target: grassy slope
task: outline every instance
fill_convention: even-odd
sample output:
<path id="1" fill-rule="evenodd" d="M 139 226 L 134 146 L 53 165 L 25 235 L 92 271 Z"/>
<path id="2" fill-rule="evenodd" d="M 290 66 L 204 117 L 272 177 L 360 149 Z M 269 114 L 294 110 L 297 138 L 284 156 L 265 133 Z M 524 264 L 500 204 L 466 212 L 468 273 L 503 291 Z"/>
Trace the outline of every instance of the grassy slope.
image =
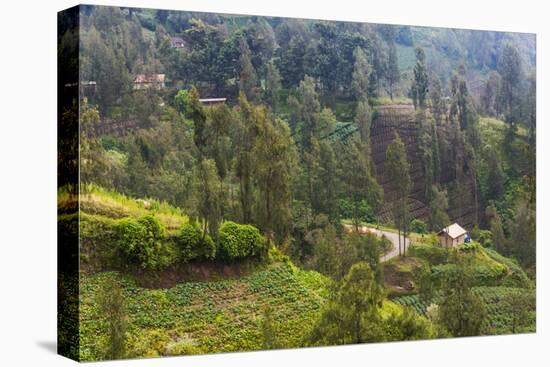
<path id="1" fill-rule="evenodd" d="M 153 214 L 158 217 L 168 231 L 174 231 L 181 227 L 181 225 L 188 221 L 188 217 L 178 208 L 172 206 L 164 202 L 160 202 L 153 199 L 140 200 L 129 197 L 123 194 L 100 187 L 96 185 L 82 185 L 80 199 L 80 207 L 81 211 L 91 217 L 99 219 L 117 219 L 130 216 L 137 218 L 147 214 Z M 71 198 L 69 194 L 63 190 L 58 193 L 59 208 L 62 208 L 68 205 Z"/>

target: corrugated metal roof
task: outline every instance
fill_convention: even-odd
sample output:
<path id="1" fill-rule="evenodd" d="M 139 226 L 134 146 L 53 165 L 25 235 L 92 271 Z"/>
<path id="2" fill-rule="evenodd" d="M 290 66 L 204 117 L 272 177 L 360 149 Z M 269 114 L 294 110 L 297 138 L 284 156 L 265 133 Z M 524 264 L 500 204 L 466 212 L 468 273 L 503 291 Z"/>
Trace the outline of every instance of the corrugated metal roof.
<path id="1" fill-rule="evenodd" d="M 226 100 L 226 98 L 205 98 L 203 99 L 199 99 L 199 101 L 203 103 L 220 102 L 225 102 Z"/>
<path id="2" fill-rule="evenodd" d="M 451 238 L 455 239 L 467 233 L 468 232 L 457 223 L 455 223 L 441 230 L 438 234 L 447 233 Z"/>

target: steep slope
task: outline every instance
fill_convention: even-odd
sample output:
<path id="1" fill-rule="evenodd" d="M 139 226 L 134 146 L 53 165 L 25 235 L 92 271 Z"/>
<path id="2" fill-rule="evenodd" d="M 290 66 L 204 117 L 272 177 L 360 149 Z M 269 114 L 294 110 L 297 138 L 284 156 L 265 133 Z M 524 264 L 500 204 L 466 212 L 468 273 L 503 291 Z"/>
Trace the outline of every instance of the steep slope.
<path id="1" fill-rule="evenodd" d="M 429 213 L 428 208 L 429 204 L 424 196 L 424 180 L 418 146 L 418 126 L 414 119 L 414 107 L 410 105 L 383 105 L 377 107 L 372 124 L 371 132 L 372 155 L 378 182 L 384 187 L 384 197 L 385 203 L 381 213 L 381 222 L 391 222 L 391 207 L 396 197 L 391 184 L 385 174 L 385 159 L 387 147 L 393 140 L 396 133 L 400 136 L 406 147 L 408 159 L 411 166 L 410 176 L 414 185 L 408 199 L 409 211 L 412 218 L 427 220 Z M 472 226 L 474 222 L 475 208 L 471 195 L 473 188 L 470 183 L 464 183 L 462 188 L 468 195 L 462 207 L 450 205 L 449 214 L 451 221 L 456 221 L 467 227 Z M 443 171 L 440 184 L 447 185 L 452 182 L 452 176 L 447 165 L 442 162 Z M 440 126 L 438 132 L 442 138 L 448 137 L 448 131 L 445 126 Z M 449 196 L 449 202 L 454 204 L 456 197 Z"/>

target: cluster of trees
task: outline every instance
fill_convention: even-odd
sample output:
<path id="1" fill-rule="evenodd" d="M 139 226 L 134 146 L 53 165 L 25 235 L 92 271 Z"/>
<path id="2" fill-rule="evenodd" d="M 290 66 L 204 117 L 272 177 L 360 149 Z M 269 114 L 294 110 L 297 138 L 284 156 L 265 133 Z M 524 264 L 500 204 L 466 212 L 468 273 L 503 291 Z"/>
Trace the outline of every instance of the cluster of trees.
<path id="1" fill-rule="evenodd" d="M 451 73 L 429 60 L 422 48 L 415 48 L 415 62 L 408 76 L 400 65 L 399 48 L 415 45 L 410 28 L 252 17 L 244 22 L 214 15 L 93 7 L 83 7 L 83 79 L 97 81 L 97 87 L 82 104 L 82 180 L 98 183 L 138 197 L 155 197 L 181 207 L 197 221 L 204 246 L 210 247 L 207 237 L 219 244 L 219 226 L 227 220 L 256 226 L 266 236 L 303 264 L 314 262 L 321 238 L 311 240 L 330 225 L 339 230 L 341 219 L 351 219 L 356 229 L 365 221 L 377 222 L 386 195 L 391 203 L 391 218 L 400 235 L 400 254 L 411 228 L 409 201 L 414 186 L 405 138 L 396 135 L 386 152 L 385 173 L 389 181 L 384 190 L 377 181 L 371 151 L 370 130 L 378 96 L 400 97 L 410 81 L 409 96 L 416 108 L 415 121 L 418 128 L 416 143 L 423 177 L 422 199 L 430 209 L 426 230 L 438 230 L 449 223 L 449 207 L 460 213 L 473 212 L 475 224 L 491 227 L 482 209 L 494 204 L 505 229 L 493 237 L 506 239 L 510 254 L 520 255 L 526 234 L 514 222 L 517 210 L 534 214 L 534 149 L 523 150 L 523 140 L 518 137 L 518 123 L 528 127 L 530 140 L 534 135 L 534 80 L 524 78 L 525 58 L 509 43 L 489 37 L 478 42 L 495 44 L 488 56 L 472 49 L 464 64 Z M 478 112 L 504 116 L 509 126 L 503 145 L 498 138 L 482 139 Z M 106 118 L 135 117 L 138 129 L 120 137 L 100 136 L 93 131 Z M 131 76 L 139 73 L 165 73 L 174 84 L 166 90 L 131 91 Z M 494 68 L 479 102 L 469 93 L 467 68 Z M 352 118 L 358 133 L 335 139 L 341 117 Z M 229 104 L 207 107 L 199 102 L 199 93 L 205 96 L 228 96 Z M 185 39 L 185 48 L 170 48 L 170 36 L 177 34 Z M 342 101 L 350 105 L 350 113 L 340 111 Z M 509 86 L 521 84 L 523 93 Z"/>
<path id="2" fill-rule="evenodd" d="M 176 235 L 169 235 L 158 218 L 152 215 L 146 215 L 137 219 L 130 217 L 120 219 L 112 226 L 111 230 L 105 229 L 111 233 L 110 239 L 114 246 L 115 262 L 125 268 L 131 268 L 135 267 L 147 270 L 158 270 L 176 263 L 186 263 L 192 261 L 210 261 L 216 259 L 230 262 L 247 258 L 261 258 L 266 256 L 269 246 L 268 242 L 256 227 L 227 221 L 221 225 L 215 239 L 201 229 L 197 223 L 193 221 L 184 224 Z"/>
<path id="3" fill-rule="evenodd" d="M 404 254 L 408 233 L 439 230 L 449 224 L 449 209 L 473 214 L 476 227 L 473 236 L 530 267 L 535 265 L 535 77 L 525 73 L 525 61 L 512 43 L 502 44 L 491 38 L 477 40 L 477 48 L 468 48 L 465 64 L 450 72 L 429 59 L 421 46 L 414 49 L 415 60 L 409 76 L 400 65 L 399 50 L 416 44 L 410 27 L 385 26 L 251 17 L 247 20 L 213 15 L 83 6 L 82 79 L 97 81 L 96 90 L 85 89 L 80 111 L 81 178 L 138 197 L 154 197 L 182 208 L 191 218 L 175 235 L 169 236 L 155 216 L 117 220 L 112 232 L 116 249 L 127 264 L 152 270 L 177 262 L 218 259 L 227 262 L 252 257 L 263 257 L 274 243 L 299 264 L 316 270 L 335 280 L 329 300 L 306 344 L 319 345 L 477 335 L 483 332 L 484 306 L 471 289 L 471 273 L 463 259 L 456 258 L 452 270 L 436 282 L 424 268 L 417 278 L 422 298 L 429 301 L 438 290 L 443 300 L 427 320 L 407 309 L 387 315 L 380 255 L 391 246 L 385 238 L 346 232 L 341 221 L 349 218 L 357 231 L 364 221 L 377 222 L 385 201 L 391 202 L 391 219 L 398 232 L 400 254 Z M 405 88 L 415 108 L 414 121 L 419 135 L 413 137 L 420 162 L 409 162 L 410 136 L 394 136 L 385 153 L 384 169 L 388 184 L 384 188 L 378 183 L 372 155 L 371 128 L 379 96 L 405 97 Z M 105 285 L 114 291 L 100 295 L 99 303 L 109 322 L 110 342 L 105 355 L 113 359 L 124 355 L 125 318 L 121 291 L 113 284 Z M 408 209 L 415 184 L 411 172 L 417 163 L 422 171 L 422 198 L 429 208 L 428 223 L 413 219 Z M 172 85 L 167 89 L 132 91 L 133 75 L 165 72 Z M 102 136 L 96 131 L 105 119 L 136 120 L 135 129 L 116 136 Z M 469 91 L 467 67 L 491 69 L 479 101 Z M 262 328 L 265 348 L 278 348 L 269 309 L 265 310 Z M 505 133 L 482 130 L 479 113 L 505 119 Z M 211 106 L 202 105 L 199 95 L 228 97 L 229 103 Z M 342 119 L 352 119 L 356 133 L 338 136 Z M 184 49 L 170 48 L 170 36 L 177 34 L 185 39 Z M 450 57 L 458 51 L 445 48 L 437 51 Z M 509 306 L 521 308 L 521 301 L 512 299 Z M 463 38 L 472 41 L 475 33 Z M 343 102 L 350 110 L 342 112 Z"/>

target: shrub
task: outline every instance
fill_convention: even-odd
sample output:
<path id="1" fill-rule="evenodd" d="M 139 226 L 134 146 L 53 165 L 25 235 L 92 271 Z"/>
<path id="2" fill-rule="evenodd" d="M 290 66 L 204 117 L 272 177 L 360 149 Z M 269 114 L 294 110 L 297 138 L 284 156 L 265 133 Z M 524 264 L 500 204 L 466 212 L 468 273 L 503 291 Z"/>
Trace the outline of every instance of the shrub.
<path id="1" fill-rule="evenodd" d="M 424 245 L 415 244 L 408 249 L 410 255 L 418 257 L 427 261 L 433 265 L 437 265 L 446 262 L 449 254 L 448 250 L 440 246 Z"/>
<path id="2" fill-rule="evenodd" d="M 410 223 L 410 230 L 413 232 L 420 233 L 418 234 L 423 234 L 427 233 L 427 226 L 425 222 L 421 220 L 417 219 L 413 219 Z"/>
<path id="3" fill-rule="evenodd" d="M 147 215 L 137 220 L 130 217 L 119 220 L 114 229 L 116 246 L 129 262 L 140 266 L 145 269 L 156 269 L 168 264 L 172 260 L 168 248 L 162 245 L 162 241 L 164 234 L 164 228 L 157 218 L 150 215 Z"/>
<path id="4" fill-rule="evenodd" d="M 265 238 L 262 236 L 257 228 L 251 225 L 244 224 L 240 224 L 230 221 L 226 221 L 221 226 L 219 231 L 220 237 L 220 253 L 227 259 L 235 259 L 248 257 L 261 256 L 265 255 L 268 249 L 268 244 Z"/>
<path id="5" fill-rule="evenodd" d="M 488 230 L 480 230 L 479 234 L 479 238 L 478 240 L 480 244 L 484 247 L 491 247 L 492 245 L 492 232 Z"/>
<path id="6" fill-rule="evenodd" d="M 197 223 L 186 223 L 181 228 L 176 240 L 180 253 L 180 261 L 187 262 L 196 259 L 214 259 L 216 252 L 216 246 L 213 240 L 208 234 L 203 238 L 203 234 Z"/>

